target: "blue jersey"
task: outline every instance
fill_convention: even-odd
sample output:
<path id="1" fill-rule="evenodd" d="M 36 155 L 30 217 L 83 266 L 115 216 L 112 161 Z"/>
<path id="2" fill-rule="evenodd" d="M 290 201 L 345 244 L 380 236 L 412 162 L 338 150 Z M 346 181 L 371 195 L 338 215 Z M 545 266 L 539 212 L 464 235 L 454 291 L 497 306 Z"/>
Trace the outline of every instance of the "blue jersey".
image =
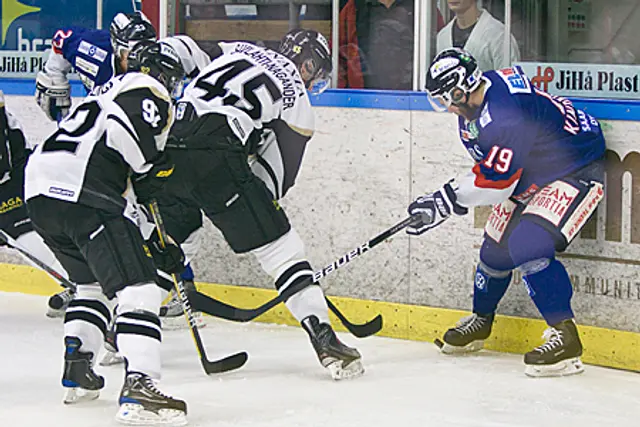
<path id="1" fill-rule="evenodd" d="M 468 206 L 497 203 L 512 197 L 518 200 L 525 200 L 547 184 L 570 174 L 603 157 L 605 152 L 605 142 L 599 122 L 587 113 L 575 108 L 569 100 L 546 93 L 534 87 L 519 67 L 483 72 L 486 89 L 484 99 L 476 119 L 469 121 L 459 117 L 460 136 L 465 147 L 476 162 L 471 174 L 461 180 L 459 202 Z"/>
<path id="2" fill-rule="evenodd" d="M 63 56 L 76 70 L 86 88 L 90 91 L 95 86 L 105 84 L 114 74 L 114 70 L 112 48 L 110 40 L 110 34 L 108 30 L 97 30 L 79 27 L 69 27 L 57 30 L 52 39 L 53 51 Z"/>

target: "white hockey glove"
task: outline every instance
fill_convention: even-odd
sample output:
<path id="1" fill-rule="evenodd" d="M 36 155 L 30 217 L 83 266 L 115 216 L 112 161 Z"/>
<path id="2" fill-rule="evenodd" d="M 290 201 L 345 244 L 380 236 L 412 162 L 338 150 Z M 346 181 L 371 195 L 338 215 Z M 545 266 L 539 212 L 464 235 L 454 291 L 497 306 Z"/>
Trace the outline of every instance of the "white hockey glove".
<path id="1" fill-rule="evenodd" d="M 37 74 L 36 81 L 36 102 L 50 120 L 59 122 L 68 114 L 71 106 L 70 85 L 66 78 L 58 78 L 41 71 Z"/>
<path id="2" fill-rule="evenodd" d="M 456 185 L 453 179 L 439 190 L 427 195 L 419 197 L 408 206 L 408 213 L 412 216 L 416 217 L 416 221 L 407 227 L 406 232 L 411 235 L 419 235 L 438 226 L 453 214 L 462 215 L 468 214 L 468 209 L 458 204 L 455 191 Z"/>

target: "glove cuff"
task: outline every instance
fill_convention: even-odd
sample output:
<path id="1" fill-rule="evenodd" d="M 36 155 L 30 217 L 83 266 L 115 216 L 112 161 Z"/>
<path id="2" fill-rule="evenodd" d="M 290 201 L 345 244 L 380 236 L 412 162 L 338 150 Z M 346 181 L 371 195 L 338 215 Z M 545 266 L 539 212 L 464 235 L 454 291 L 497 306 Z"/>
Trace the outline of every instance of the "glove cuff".
<path id="1" fill-rule="evenodd" d="M 468 208 L 461 205 L 457 201 L 457 197 L 456 193 L 457 185 L 454 180 L 452 180 L 443 186 L 443 195 L 445 195 L 453 213 L 460 216 L 468 214 Z"/>

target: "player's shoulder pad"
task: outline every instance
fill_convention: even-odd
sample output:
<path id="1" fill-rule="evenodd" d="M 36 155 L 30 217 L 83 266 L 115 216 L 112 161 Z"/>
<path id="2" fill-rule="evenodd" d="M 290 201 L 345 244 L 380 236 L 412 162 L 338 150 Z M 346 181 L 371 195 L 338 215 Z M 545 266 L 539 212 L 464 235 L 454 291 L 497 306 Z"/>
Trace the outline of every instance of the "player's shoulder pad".
<path id="1" fill-rule="evenodd" d="M 168 126 L 173 122 L 173 105 L 167 90 L 154 78 L 142 73 L 126 73 L 125 75 L 117 77 L 110 81 L 115 81 L 119 86 L 112 95 L 113 100 L 133 123 L 144 128 L 153 135 L 158 135 L 168 130 Z M 117 115 L 121 114 L 118 110 Z"/>
<path id="2" fill-rule="evenodd" d="M 73 26 L 59 29 L 55 32 L 52 38 L 52 48 L 55 53 L 61 54 L 66 57 L 71 57 L 80 54 L 92 58 L 98 62 L 102 62 L 108 58 L 111 49 L 109 32 L 105 30 L 98 30 L 80 27 Z"/>
<path id="3" fill-rule="evenodd" d="M 195 78 L 200 71 L 208 66 L 211 61 L 211 59 L 207 53 L 190 37 L 186 35 L 175 35 L 160 40 L 160 42 L 168 44 L 173 47 L 180 58 L 187 78 Z"/>
<path id="4" fill-rule="evenodd" d="M 148 89 L 155 97 L 168 103 L 171 103 L 171 99 L 167 89 L 156 79 L 146 74 L 138 72 L 130 72 L 118 77 L 121 81 L 119 92 L 120 93 L 135 91 L 139 89 Z"/>
<path id="5" fill-rule="evenodd" d="M 224 55 L 238 53 L 246 52 L 248 50 L 258 49 L 259 47 L 253 43 L 241 41 L 234 42 L 219 42 L 218 45 L 222 54 Z"/>

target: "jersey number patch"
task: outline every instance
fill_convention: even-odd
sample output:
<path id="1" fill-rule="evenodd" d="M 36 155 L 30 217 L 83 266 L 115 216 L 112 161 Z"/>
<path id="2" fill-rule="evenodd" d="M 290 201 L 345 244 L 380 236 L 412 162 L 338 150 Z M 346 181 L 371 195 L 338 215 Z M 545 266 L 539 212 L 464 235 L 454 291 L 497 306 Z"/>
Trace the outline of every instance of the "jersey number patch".
<path id="1" fill-rule="evenodd" d="M 228 94 L 229 90 L 224 86 L 231 80 L 254 66 L 253 64 L 246 60 L 242 59 L 225 65 L 215 69 L 205 74 L 196 80 L 195 86 L 207 92 L 199 98 L 207 102 L 219 97 L 223 97 L 223 105 L 228 105 L 235 106 L 242 99 L 234 94 Z M 275 82 L 265 73 L 261 73 L 245 82 L 242 86 L 242 95 L 245 101 L 251 106 L 250 108 L 238 107 L 249 115 L 254 120 L 259 120 L 262 115 L 262 106 L 255 92 L 261 87 L 265 87 L 273 102 L 278 101 L 282 96 Z M 216 79 L 213 85 L 208 79 L 213 75 L 219 73 L 223 73 Z"/>
<path id="2" fill-rule="evenodd" d="M 508 172 L 513 158 L 513 150 L 506 148 L 501 149 L 498 145 L 494 145 L 489 153 L 487 157 L 482 164 L 489 169 L 493 169 L 497 172 L 501 174 Z"/>
<path id="3" fill-rule="evenodd" d="M 157 128 L 158 124 L 161 119 L 161 117 L 159 113 L 159 109 L 155 102 L 149 98 L 145 98 L 142 102 L 142 116 L 145 121 L 150 124 L 153 128 Z"/>
<path id="4" fill-rule="evenodd" d="M 42 152 L 61 151 L 66 151 L 73 154 L 76 152 L 80 141 L 75 141 L 72 139 L 79 139 L 94 126 L 97 118 L 101 111 L 100 107 L 96 101 L 81 105 L 77 108 L 72 115 L 66 118 L 62 121 L 58 130 L 45 141 L 42 148 Z"/>

